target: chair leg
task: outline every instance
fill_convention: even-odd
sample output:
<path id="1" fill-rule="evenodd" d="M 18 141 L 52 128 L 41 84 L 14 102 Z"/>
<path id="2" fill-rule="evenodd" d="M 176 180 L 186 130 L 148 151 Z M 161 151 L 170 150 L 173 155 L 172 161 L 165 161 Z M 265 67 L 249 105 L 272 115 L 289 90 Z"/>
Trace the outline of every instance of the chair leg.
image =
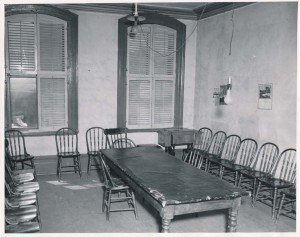
<path id="1" fill-rule="evenodd" d="M 106 220 L 109 221 L 109 217 L 111 204 L 111 198 L 112 194 L 111 190 L 109 190 L 108 195 L 107 205 L 106 210 Z"/>
<path id="2" fill-rule="evenodd" d="M 132 199 L 134 210 L 135 218 L 138 219 L 138 215 L 136 207 L 135 196 L 134 192 L 132 190 L 131 192 Z"/>
<path id="3" fill-rule="evenodd" d="M 82 176 L 81 167 L 80 156 L 78 156 L 77 158 L 79 173 L 81 179 Z"/>
<path id="4" fill-rule="evenodd" d="M 88 158 L 88 162 L 87 173 L 88 179 L 90 175 L 91 163 L 91 157 L 89 154 Z"/>
<path id="5" fill-rule="evenodd" d="M 234 176 L 234 185 L 237 186 L 238 182 L 238 173 L 239 172 L 235 171 Z"/>
<path id="6" fill-rule="evenodd" d="M 272 212 L 272 219 L 276 218 L 275 217 L 276 202 L 277 198 L 278 189 L 276 186 L 274 189 L 273 199 Z"/>
<path id="7" fill-rule="evenodd" d="M 252 207 L 254 207 L 254 203 L 256 192 L 256 184 L 257 180 L 255 177 L 253 181 L 252 194 L 252 205 L 251 203 Z"/>
<path id="8" fill-rule="evenodd" d="M 108 194 L 107 196 L 108 192 L 106 188 L 103 194 L 102 210 L 103 213 L 106 209 L 107 207 L 107 200 Z"/>
<path id="9" fill-rule="evenodd" d="M 281 213 L 281 211 L 285 197 L 285 194 L 283 194 L 280 201 L 279 208 L 277 212 L 276 219 L 276 225 L 278 222 L 278 220 Z"/>
<path id="10" fill-rule="evenodd" d="M 257 200 L 259 193 L 261 185 L 261 181 L 260 183 L 259 181 L 257 187 L 255 191 L 255 195 L 253 195 L 253 199 L 252 206 L 254 206 L 254 204 Z"/>

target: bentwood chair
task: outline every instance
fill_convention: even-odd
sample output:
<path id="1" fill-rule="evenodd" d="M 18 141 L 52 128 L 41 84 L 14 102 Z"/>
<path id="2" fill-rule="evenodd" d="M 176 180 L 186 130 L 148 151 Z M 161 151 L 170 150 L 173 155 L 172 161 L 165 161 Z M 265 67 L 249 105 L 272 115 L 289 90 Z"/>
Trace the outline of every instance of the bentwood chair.
<path id="1" fill-rule="evenodd" d="M 284 215 L 293 219 L 296 219 L 296 181 L 293 186 L 287 189 L 282 190 L 280 193 L 281 197 L 280 199 L 279 206 L 276 217 L 276 222 L 277 224 L 280 216 L 280 215 Z"/>
<path id="2" fill-rule="evenodd" d="M 90 127 L 86 132 L 86 141 L 87 147 L 88 161 L 87 174 L 89 177 L 91 169 L 92 170 L 97 170 L 101 169 L 101 164 L 99 160 L 98 152 L 102 149 L 104 149 L 106 145 L 106 137 L 104 133 L 104 129 L 101 127 Z"/>
<path id="3" fill-rule="evenodd" d="M 233 163 L 228 163 L 222 164 L 221 173 L 221 178 L 229 182 L 233 182 L 236 187 L 238 183 L 238 175 L 240 170 L 248 169 L 250 168 L 250 164 L 252 160 L 255 156 L 257 149 L 257 142 L 251 138 L 247 138 L 243 140 L 242 139 L 241 144 L 236 157 Z"/>
<path id="4" fill-rule="evenodd" d="M 110 173 L 109 169 L 106 164 L 102 156 L 100 156 L 101 163 L 104 176 L 105 183 L 104 188 L 104 194 L 103 198 L 102 211 L 106 211 L 106 219 L 109 220 L 109 218 L 110 212 L 131 211 L 133 211 L 135 215 L 136 219 L 137 217 L 137 213 L 136 209 L 135 196 L 133 190 L 119 178 L 115 177 L 113 177 Z M 115 203 L 118 203 L 115 209 L 111 209 L 111 205 Z M 126 207 L 122 207 L 120 203 L 124 203 L 125 202 L 127 203 Z"/>
<path id="5" fill-rule="evenodd" d="M 183 161 L 200 169 L 202 165 L 203 159 L 203 151 L 200 149 L 192 148 L 194 149 L 189 150 L 187 154 L 184 156 Z"/>
<path id="6" fill-rule="evenodd" d="M 214 157 L 218 157 L 222 151 L 223 145 L 227 136 L 225 132 L 221 131 L 217 131 L 213 136 L 208 149 L 204 156 L 205 166 L 205 171 L 209 170 L 208 169 L 209 158 Z"/>
<path id="7" fill-rule="evenodd" d="M 120 138 L 122 139 L 118 139 L 113 142 L 112 147 L 113 148 L 125 148 L 136 147 L 136 145 L 131 139 L 127 138 L 126 139 L 124 138 Z"/>
<path id="8" fill-rule="evenodd" d="M 113 144 L 115 140 L 122 139 L 127 139 L 127 128 L 109 128 L 104 130 L 104 134 L 106 135 L 106 148 L 113 148 Z"/>
<path id="9" fill-rule="evenodd" d="M 193 145 L 193 148 L 200 150 L 198 151 L 206 152 L 210 144 L 212 136 L 213 135 L 212 130 L 206 127 L 202 127 L 204 128 L 200 128 L 195 134 Z M 188 153 L 190 149 L 183 149 L 183 155 L 182 159 L 184 158 L 187 153 Z"/>
<path id="10" fill-rule="evenodd" d="M 272 219 L 275 219 L 275 214 L 278 196 L 278 191 L 284 189 L 292 187 L 295 181 L 296 177 L 296 149 L 286 149 L 281 153 L 274 166 L 271 172 L 271 176 L 266 177 L 258 178 L 258 185 L 255 194 L 254 202 L 258 200 L 272 206 Z"/>
<path id="11" fill-rule="evenodd" d="M 239 172 L 239 179 L 238 186 L 250 191 L 252 190 L 252 207 L 254 203 L 254 201 L 257 181 L 258 178 L 270 176 L 272 174 L 270 173 L 278 157 L 279 149 L 274 143 L 264 143 L 259 149 L 259 150 L 256 156 L 252 161 L 249 169 L 241 170 Z"/>
<path id="12" fill-rule="evenodd" d="M 34 157 L 27 153 L 25 142 L 25 139 L 21 131 L 13 129 L 12 129 L 10 130 L 5 131 L 5 137 L 7 141 L 5 145 L 7 145 L 7 149 L 6 147 L 7 152 L 9 152 L 11 160 L 12 168 L 13 170 L 17 170 L 20 169 L 19 164 L 20 164 L 22 170 L 29 167 L 33 169 L 35 168 L 34 161 Z"/>
<path id="13" fill-rule="evenodd" d="M 241 142 L 241 138 L 237 135 L 231 135 L 226 138 L 220 155 L 218 156 L 214 156 L 208 157 L 208 164 L 207 171 L 219 176 L 221 179 L 222 177 L 222 165 L 224 164 L 228 164 L 232 163 L 235 158 L 240 147 Z"/>
<path id="14" fill-rule="evenodd" d="M 70 128 L 61 128 L 56 132 L 55 137 L 57 152 L 58 161 L 57 166 L 57 174 L 58 180 L 60 180 L 62 171 L 63 172 L 73 172 L 77 173 L 78 172 L 81 178 L 82 173 L 81 172 L 80 154 L 78 151 L 78 138 L 77 131 L 74 130 Z M 72 159 L 73 161 L 73 165 L 63 165 L 63 160 L 65 160 L 66 159 Z M 69 169 L 72 168 L 74 169 Z"/>

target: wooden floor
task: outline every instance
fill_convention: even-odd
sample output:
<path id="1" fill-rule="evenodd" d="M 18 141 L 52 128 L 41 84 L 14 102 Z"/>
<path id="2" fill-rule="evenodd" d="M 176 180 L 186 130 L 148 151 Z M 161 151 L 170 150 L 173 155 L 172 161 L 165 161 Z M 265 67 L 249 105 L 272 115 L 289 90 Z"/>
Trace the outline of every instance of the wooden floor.
<path id="1" fill-rule="evenodd" d="M 106 221 L 105 215 L 102 211 L 102 197 L 103 193 L 102 184 L 99 179 L 99 175 L 95 170 L 88 180 L 85 172 L 80 180 L 79 175 L 71 174 L 63 174 L 62 177 L 63 182 L 58 182 L 55 175 L 41 175 L 37 177 L 40 184 L 39 199 L 40 210 L 42 222 L 42 233 L 159 233 L 161 224 L 159 214 L 145 203 L 137 197 L 137 204 L 139 219 L 135 219 L 133 212 L 111 213 L 110 221 Z M 282 215 L 277 226 L 271 218 L 271 208 L 260 202 L 252 209 L 248 196 L 242 199 L 242 205 L 239 212 L 238 221 L 238 232 L 254 233 L 263 232 L 296 232 L 296 221 L 283 216 Z M 177 216 L 171 223 L 171 233 L 189 233 L 193 232 L 210 233 L 223 233 L 226 229 L 226 210 L 189 215 Z"/>

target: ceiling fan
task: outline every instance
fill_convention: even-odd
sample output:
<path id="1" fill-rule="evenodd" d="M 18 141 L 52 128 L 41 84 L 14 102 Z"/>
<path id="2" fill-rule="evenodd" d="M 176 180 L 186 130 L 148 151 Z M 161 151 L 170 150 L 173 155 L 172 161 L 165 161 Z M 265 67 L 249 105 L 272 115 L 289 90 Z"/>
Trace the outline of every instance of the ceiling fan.
<path id="1" fill-rule="evenodd" d="M 145 19 L 145 17 L 141 16 L 138 15 L 137 4 L 136 2 L 135 4 L 135 10 L 132 16 L 129 16 L 126 18 L 130 21 L 134 22 L 134 24 L 131 29 L 131 33 L 136 34 L 138 31 L 138 23 L 144 21 Z"/>

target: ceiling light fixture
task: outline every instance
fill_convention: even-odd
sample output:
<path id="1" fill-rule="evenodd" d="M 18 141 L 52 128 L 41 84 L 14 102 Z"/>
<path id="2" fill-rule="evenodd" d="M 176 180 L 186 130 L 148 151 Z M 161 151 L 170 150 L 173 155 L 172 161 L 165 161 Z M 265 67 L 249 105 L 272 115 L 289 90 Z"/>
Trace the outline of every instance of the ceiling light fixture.
<path id="1" fill-rule="evenodd" d="M 137 4 L 136 2 L 135 5 L 135 10 L 132 16 L 127 17 L 127 18 L 129 21 L 133 21 L 134 23 L 134 24 L 131 29 L 131 33 L 136 34 L 138 31 L 138 23 L 144 21 L 145 19 L 145 17 L 141 16 L 138 15 Z"/>

